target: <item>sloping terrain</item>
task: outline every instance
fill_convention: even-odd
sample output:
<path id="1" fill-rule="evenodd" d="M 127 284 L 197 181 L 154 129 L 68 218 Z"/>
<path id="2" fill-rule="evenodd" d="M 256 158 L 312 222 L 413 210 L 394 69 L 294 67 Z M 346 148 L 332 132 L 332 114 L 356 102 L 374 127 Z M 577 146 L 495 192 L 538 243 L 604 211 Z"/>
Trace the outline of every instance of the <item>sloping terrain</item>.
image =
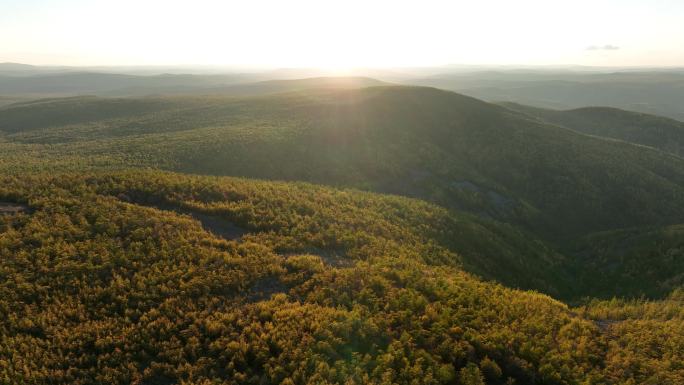
<path id="1" fill-rule="evenodd" d="M 514 383 L 541 384 L 681 382 L 684 376 L 681 316 L 668 310 L 682 305 L 677 292 L 665 301 L 615 304 L 596 303 L 576 310 L 539 293 L 520 291 L 481 281 L 461 270 L 459 255 L 442 245 L 443 231 L 456 231 L 447 238 L 456 241 L 471 236 L 448 223 L 452 214 L 436 206 L 409 199 L 294 183 L 258 182 L 242 179 L 186 176 L 151 171 L 2 177 L 1 199 L 29 205 L 32 212 L 0 217 L 0 376 L 6 383 L 226 383 L 387 383 L 448 384 Z M 217 216 L 247 231 L 239 240 L 225 239 L 209 231 L 191 216 L 153 206 L 182 207 L 188 212 Z M 325 256 L 335 252 L 348 263 L 332 264 Z M 657 349 L 648 341 L 666 337 L 668 345 Z"/>
<path id="2" fill-rule="evenodd" d="M 577 286 L 585 296 L 618 297 L 634 295 L 634 288 L 639 287 L 641 293 L 651 297 L 663 296 L 678 288 L 684 287 L 684 224 L 668 226 L 624 229 L 591 234 L 579 240 L 571 253 L 576 256 L 580 272 L 577 276 Z"/>
<path id="3" fill-rule="evenodd" d="M 682 157 L 684 153 L 684 123 L 679 121 L 663 117 L 606 107 L 589 107 L 564 111 L 544 109 L 526 106 L 514 103 L 502 103 L 505 107 L 528 114 L 549 123 L 566 127 L 583 133 L 621 140 L 637 144 L 653 147 L 665 152 Z"/>
<path id="4" fill-rule="evenodd" d="M 501 261 L 471 264 L 469 271 L 518 287 L 533 288 L 568 299 L 585 290 L 566 283 L 590 271 L 594 274 L 627 274 L 627 264 L 615 269 L 611 250 L 591 246 L 575 246 L 592 233 L 628 230 L 647 233 L 652 228 L 684 224 L 684 160 L 651 148 L 582 134 L 509 109 L 453 93 L 429 88 L 392 86 L 359 89 L 307 90 L 271 96 L 236 98 L 219 96 L 128 99 L 88 98 L 52 99 L 0 108 L 0 166 L 5 172 L 108 170 L 134 167 L 166 169 L 194 173 L 305 181 L 402 195 L 428 200 L 446 208 L 472 214 L 498 238 L 472 236 L 473 255 L 499 241 Z M 629 284 L 617 288 L 617 278 L 608 287 L 588 294 L 663 295 L 673 284 L 654 291 L 647 270 L 631 268 Z M 668 257 L 653 250 L 654 258 L 661 258 L 658 279 L 676 282 L 684 271 L 678 264 L 667 264 Z"/>
<path id="5" fill-rule="evenodd" d="M 152 166 L 191 172 L 309 181 L 362 188 L 423 198 L 448 206 L 466 210 L 565 236 L 639 225 L 665 225 L 684 221 L 684 172 L 683 161 L 643 147 L 581 135 L 478 100 L 434 89 L 406 87 L 377 87 L 358 90 L 307 91 L 268 97 L 237 99 L 219 97 L 143 99 L 138 108 L 153 110 L 116 118 L 117 105 L 137 102 L 129 100 L 105 99 L 75 100 L 71 106 L 58 101 L 27 108 L 21 105 L 0 110 L 0 121 L 22 122 L 2 124 L 7 157 L 37 151 L 50 159 L 49 167 L 62 156 L 77 153 L 95 168 L 101 161 L 111 166 Z M 59 124 L 59 118 L 69 107 L 102 112 L 104 116 Z"/>

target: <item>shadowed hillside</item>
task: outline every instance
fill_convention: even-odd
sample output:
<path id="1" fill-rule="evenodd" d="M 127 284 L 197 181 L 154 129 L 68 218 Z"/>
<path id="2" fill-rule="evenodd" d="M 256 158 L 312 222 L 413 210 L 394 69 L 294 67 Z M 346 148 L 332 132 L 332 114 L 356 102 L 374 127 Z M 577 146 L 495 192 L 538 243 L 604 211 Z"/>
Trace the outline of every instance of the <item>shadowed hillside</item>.
<path id="1" fill-rule="evenodd" d="M 621 140 L 637 144 L 653 147 L 680 157 L 684 154 L 684 123 L 679 121 L 658 116 L 606 107 L 590 107 L 564 111 L 550 110 L 526 106 L 513 103 L 502 103 L 505 107 L 528 114 L 549 123 L 566 127 L 583 133 Z"/>

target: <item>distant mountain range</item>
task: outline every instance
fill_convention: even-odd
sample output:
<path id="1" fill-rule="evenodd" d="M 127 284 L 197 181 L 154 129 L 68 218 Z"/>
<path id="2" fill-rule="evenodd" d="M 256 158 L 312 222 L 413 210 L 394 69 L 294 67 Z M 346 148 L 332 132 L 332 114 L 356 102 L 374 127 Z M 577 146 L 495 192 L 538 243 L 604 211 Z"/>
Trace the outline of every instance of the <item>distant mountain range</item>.
<path id="1" fill-rule="evenodd" d="M 496 71 L 461 73 L 447 73 L 409 81 L 414 84 L 436 87 L 455 91 L 485 100 L 497 102 L 512 102 L 545 108 L 560 109 L 570 109 L 601 106 L 612 107 L 664 116 L 684 121 L 684 69 L 658 70 L 651 69 L 612 72 L 576 71 Z"/>
<path id="2" fill-rule="evenodd" d="M 653 115 L 606 107 L 587 107 L 562 111 L 537 108 L 513 103 L 502 103 L 505 107 L 522 112 L 546 122 L 566 127 L 587 134 L 622 140 L 633 143 L 653 147 L 680 157 L 684 156 L 684 123 L 676 120 Z"/>
<path id="3" fill-rule="evenodd" d="M 573 109 L 585 107 L 611 107 L 664 116 L 684 121 L 684 68 L 647 68 L 557 67 L 506 67 L 458 66 L 457 65 L 432 68 L 374 69 L 370 68 L 350 70 L 350 77 L 375 78 L 391 83 L 428 86 L 449 90 L 493 102 L 511 102 L 543 108 L 560 109 Z M 267 91 L 269 86 L 247 84 L 257 82 L 331 76 L 331 71 L 293 68 L 261 70 L 244 70 L 213 67 L 45 67 L 3 62 L 0 66 L 0 96 L 31 97 L 73 96 L 87 94 L 103 96 L 140 96 L 166 94 L 183 94 L 234 93 L 241 96 L 249 89 Z"/>

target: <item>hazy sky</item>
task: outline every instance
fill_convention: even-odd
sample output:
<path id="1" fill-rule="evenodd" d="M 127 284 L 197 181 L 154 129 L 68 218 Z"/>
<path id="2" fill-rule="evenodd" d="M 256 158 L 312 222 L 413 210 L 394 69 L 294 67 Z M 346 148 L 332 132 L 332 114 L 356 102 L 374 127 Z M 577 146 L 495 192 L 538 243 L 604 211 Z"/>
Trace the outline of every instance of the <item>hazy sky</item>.
<path id="1" fill-rule="evenodd" d="M 38 64 L 94 65 L 99 64 L 187 64 L 283 66 L 342 68 L 360 66 L 416 66 L 454 64 L 568 64 L 629 66 L 640 65 L 684 66 L 684 0 L 481 0 L 477 1 L 325 0 L 259 0 L 239 1 L 197 0 L 188 1 L 168 0 L 0 0 L 0 60 Z"/>

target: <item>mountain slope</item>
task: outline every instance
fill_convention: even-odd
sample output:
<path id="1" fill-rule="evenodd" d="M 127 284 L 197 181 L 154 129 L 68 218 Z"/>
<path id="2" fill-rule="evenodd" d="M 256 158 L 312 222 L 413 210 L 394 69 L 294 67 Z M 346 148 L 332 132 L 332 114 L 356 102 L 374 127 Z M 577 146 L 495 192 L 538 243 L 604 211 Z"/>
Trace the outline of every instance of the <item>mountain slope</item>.
<path id="1" fill-rule="evenodd" d="M 622 140 L 633 143 L 653 147 L 665 152 L 680 156 L 684 156 L 684 123 L 672 119 L 646 114 L 605 107 L 591 107 L 562 111 L 544 109 L 526 106 L 513 103 L 502 103 L 505 107 L 528 114 L 541 119 L 546 122 L 566 127 L 587 134 Z"/>
<path id="2" fill-rule="evenodd" d="M 680 328 L 675 315 L 648 316 L 649 333 L 641 335 L 637 316 L 627 315 L 609 328 L 601 327 L 607 304 L 598 304 L 576 311 L 539 293 L 519 291 L 480 281 L 458 269 L 453 253 L 439 245 L 433 230 L 443 228 L 444 209 L 409 199 L 291 183 L 259 182 L 230 178 L 191 177 L 155 172 L 3 176 L 0 197 L 27 205 L 26 213 L 0 216 L 0 309 L 0 335 L 3 358 L 0 374 L 8 383 L 203 383 L 228 379 L 245 383 L 308 383 L 313 381 L 371 383 L 521 383 L 532 384 L 615 383 L 653 381 L 682 381 Z M 667 308 L 679 298 L 675 295 L 665 303 L 610 305 L 610 314 Z M 230 222 L 244 231 L 238 239 L 219 234 L 198 217 Z M 618 357 L 649 357 L 649 364 L 637 371 L 622 370 Z M 657 335 L 670 339 L 672 349 L 659 350 L 643 344 Z M 607 344 L 618 327 L 638 331 L 621 337 L 625 346 Z"/>
<path id="3" fill-rule="evenodd" d="M 391 193 L 429 200 L 452 210 L 464 211 L 506 225 L 487 227 L 505 241 L 501 249 L 515 245 L 505 257 L 506 265 L 484 268 L 486 262 L 471 271 L 512 284 L 572 297 L 574 293 L 552 283 L 563 279 L 538 278 L 525 268 L 545 259 L 564 260 L 565 268 L 541 262 L 542 269 L 563 278 L 572 269 L 587 269 L 590 264 L 580 265 L 584 257 L 572 255 L 576 240 L 596 232 L 635 228 L 645 231 L 652 227 L 684 224 L 684 160 L 647 147 L 590 136 L 546 123 L 509 109 L 453 93 L 429 88 L 392 86 L 347 90 L 309 90 L 277 95 L 239 99 L 217 96 L 210 97 L 143 99 L 140 105 L 164 106 L 123 117 L 109 114 L 121 100 L 95 98 L 76 101 L 86 111 L 105 111 L 108 115 L 60 125 L 48 125 L 65 107 L 51 101 L 35 106 L 35 121 L 28 107 L 17 120 L 25 127 L 17 131 L 5 126 L 0 145 L 4 171 L 108 169 L 138 167 L 149 167 L 204 174 L 230 175 L 286 180 L 298 180 Z M 637 295 L 647 293 L 650 285 L 638 271 L 628 292 Z M 21 105 L 0 110 L 0 121 L 17 113 Z M 472 250 L 485 249 L 491 242 L 478 237 Z M 674 265 L 663 279 L 673 278 L 684 272 Z M 610 270 L 610 263 L 590 265 L 598 273 Z M 611 260 L 594 249 L 596 260 Z M 568 258 L 553 257 L 552 249 Z"/>
<path id="4" fill-rule="evenodd" d="M 649 297 L 661 297 L 678 288 L 684 287 L 684 224 L 660 227 L 623 229 L 592 234 L 578 241 L 574 248 L 579 273 L 576 279 L 578 291 L 588 296 L 609 298 L 613 296 L 632 296 L 635 288 L 639 287 L 641 293 Z"/>
<path id="5" fill-rule="evenodd" d="M 455 94 L 428 88 L 378 87 L 356 90 L 309 91 L 277 96 L 235 100 L 218 97 L 174 99 L 174 108 L 121 118 L 109 117 L 53 127 L 42 113 L 47 107 L 36 108 L 36 119 L 18 117 L 26 129 L 4 136 L 10 147 L 30 149 L 32 144 L 49 145 L 49 151 L 64 154 L 82 150 L 83 155 L 114 156 L 125 165 L 136 165 L 134 159 L 142 159 L 144 165 L 165 167 L 190 172 L 301 180 L 366 188 L 418 197 L 543 229 L 547 228 L 567 235 L 647 224 L 675 224 L 684 219 L 684 168 L 681 160 L 650 149 L 588 136 L 537 121 L 504 108 Z M 82 108 L 92 111 L 108 111 L 120 101 L 94 99 Z M 16 108 L 0 109 L 0 120 L 7 120 L 17 112 Z M 144 99 L 142 105 L 169 102 Z M 67 106 L 49 107 L 56 114 Z"/>

